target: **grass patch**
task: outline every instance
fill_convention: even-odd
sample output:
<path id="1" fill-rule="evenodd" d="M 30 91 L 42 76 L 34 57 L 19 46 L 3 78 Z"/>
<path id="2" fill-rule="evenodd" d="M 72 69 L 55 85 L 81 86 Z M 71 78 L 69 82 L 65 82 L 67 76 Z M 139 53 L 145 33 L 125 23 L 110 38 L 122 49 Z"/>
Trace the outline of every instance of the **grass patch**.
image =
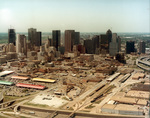
<path id="1" fill-rule="evenodd" d="M 22 97 L 12 96 L 6 96 L 5 94 L 4 98 L 4 102 L 5 102 L 9 101 L 14 100 Z"/>

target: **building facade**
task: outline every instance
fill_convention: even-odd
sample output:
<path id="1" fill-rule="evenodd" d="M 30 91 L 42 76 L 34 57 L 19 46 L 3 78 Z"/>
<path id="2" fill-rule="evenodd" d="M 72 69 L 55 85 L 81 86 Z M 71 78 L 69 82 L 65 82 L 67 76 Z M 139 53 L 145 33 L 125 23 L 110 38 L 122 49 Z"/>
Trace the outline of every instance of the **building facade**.
<path id="1" fill-rule="evenodd" d="M 57 51 L 60 46 L 61 35 L 61 31 L 59 30 L 53 30 L 52 33 L 52 47 L 53 45 L 56 49 Z"/>
<path id="2" fill-rule="evenodd" d="M 144 41 L 140 41 L 139 44 L 139 53 L 145 53 L 145 42 Z"/>
<path id="3" fill-rule="evenodd" d="M 15 29 L 8 29 L 8 43 L 13 43 L 15 46 L 16 40 L 16 36 Z"/>
<path id="4" fill-rule="evenodd" d="M 33 28 L 29 28 L 28 31 L 28 40 L 32 48 L 35 46 L 41 46 L 41 45 L 42 40 L 41 42 L 42 33 L 41 32 L 37 32 L 37 30 Z M 32 50 L 34 49 L 29 49 Z"/>
<path id="5" fill-rule="evenodd" d="M 73 46 L 75 38 L 75 31 L 73 30 L 65 30 L 65 52 L 72 52 L 73 50 Z"/>
<path id="6" fill-rule="evenodd" d="M 135 48 L 134 41 L 127 41 L 126 44 L 126 53 L 129 54 L 132 52 L 135 52 Z"/>

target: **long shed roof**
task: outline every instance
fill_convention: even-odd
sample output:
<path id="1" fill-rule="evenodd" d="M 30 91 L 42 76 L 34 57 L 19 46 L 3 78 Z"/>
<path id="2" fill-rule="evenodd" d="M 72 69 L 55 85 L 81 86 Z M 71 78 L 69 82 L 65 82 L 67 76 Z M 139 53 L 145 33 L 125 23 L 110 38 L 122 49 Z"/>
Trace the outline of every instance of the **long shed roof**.
<path id="1" fill-rule="evenodd" d="M 12 82 L 4 81 L 0 81 L 0 84 L 5 85 L 12 85 L 14 83 Z"/>
<path id="2" fill-rule="evenodd" d="M 49 79 L 37 78 L 33 78 L 32 81 L 35 81 L 46 82 L 54 83 L 56 80 Z"/>
<path id="3" fill-rule="evenodd" d="M 39 85 L 27 84 L 21 83 L 16 84 L 17 87 L 23 87 L 30 88 L 41 89 L 45 89 L 45 86 Z"/>
<path id="4" fill-rule="evenodd" d="M 29 77 L 17 76 L 13 76 L 10 78 L 15 79 L 20 79 L 25 80 L 29 79 Z"/>

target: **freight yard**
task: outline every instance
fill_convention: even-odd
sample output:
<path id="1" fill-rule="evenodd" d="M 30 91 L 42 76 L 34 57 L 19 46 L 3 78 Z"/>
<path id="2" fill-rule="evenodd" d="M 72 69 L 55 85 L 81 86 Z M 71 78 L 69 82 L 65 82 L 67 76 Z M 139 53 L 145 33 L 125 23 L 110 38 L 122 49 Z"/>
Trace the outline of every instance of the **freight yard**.
<path id="1" fill-rule="evenodd" d="M 120 118 L 124 118 L 135 117 L 140 118 L 144 117 L 148 115 L 149 105 L 149 90 L 150 86 L 149 79 L 149 75 L 142 70 L 137 68 L 135 69 L 126 67 L 126 66 L 111 58 L 105 57 L 98 55 L 88 55 L 87 54 L 74 58 L 70 58 L 62 57 L 50 63 L 43 64 L 39 61 L 21 61 L 17 60 L 7 63 L 2 64 L 1 67 L 0 77 L 1 103 L 0 102 L 1 111 L 0 115 L 6 115 L 12 117 L 16 114 L 18 114 L 18 117 L 21 116 L 40 118 L 58 118 L 63 116 L 64 113 L 64 118 L 68 117 L 69 118 L 73 117 L 77 118 L 100 117 L 104 116 L 109 118 L 116 114 L 118 114 Z M 9 109 L 9 111 L 2 111 Z M 88 115 L 89 112 L 92 115 Z"/>

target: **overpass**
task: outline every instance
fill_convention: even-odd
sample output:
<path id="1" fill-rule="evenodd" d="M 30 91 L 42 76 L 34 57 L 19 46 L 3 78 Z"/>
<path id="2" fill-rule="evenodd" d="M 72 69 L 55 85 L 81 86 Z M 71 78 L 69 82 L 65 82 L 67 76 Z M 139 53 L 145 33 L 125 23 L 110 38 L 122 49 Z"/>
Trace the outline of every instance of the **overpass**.
<path id="1" fill-rule="evenodd" d="M 147 70 L 145 71 L 150 71 L 150 64 L 149 59 L 150 61 L 150 56 L 143 56 L 145 57 L 141 57 L 137 59 L 136 60 L 136 65 L 142 69 Z"/>

